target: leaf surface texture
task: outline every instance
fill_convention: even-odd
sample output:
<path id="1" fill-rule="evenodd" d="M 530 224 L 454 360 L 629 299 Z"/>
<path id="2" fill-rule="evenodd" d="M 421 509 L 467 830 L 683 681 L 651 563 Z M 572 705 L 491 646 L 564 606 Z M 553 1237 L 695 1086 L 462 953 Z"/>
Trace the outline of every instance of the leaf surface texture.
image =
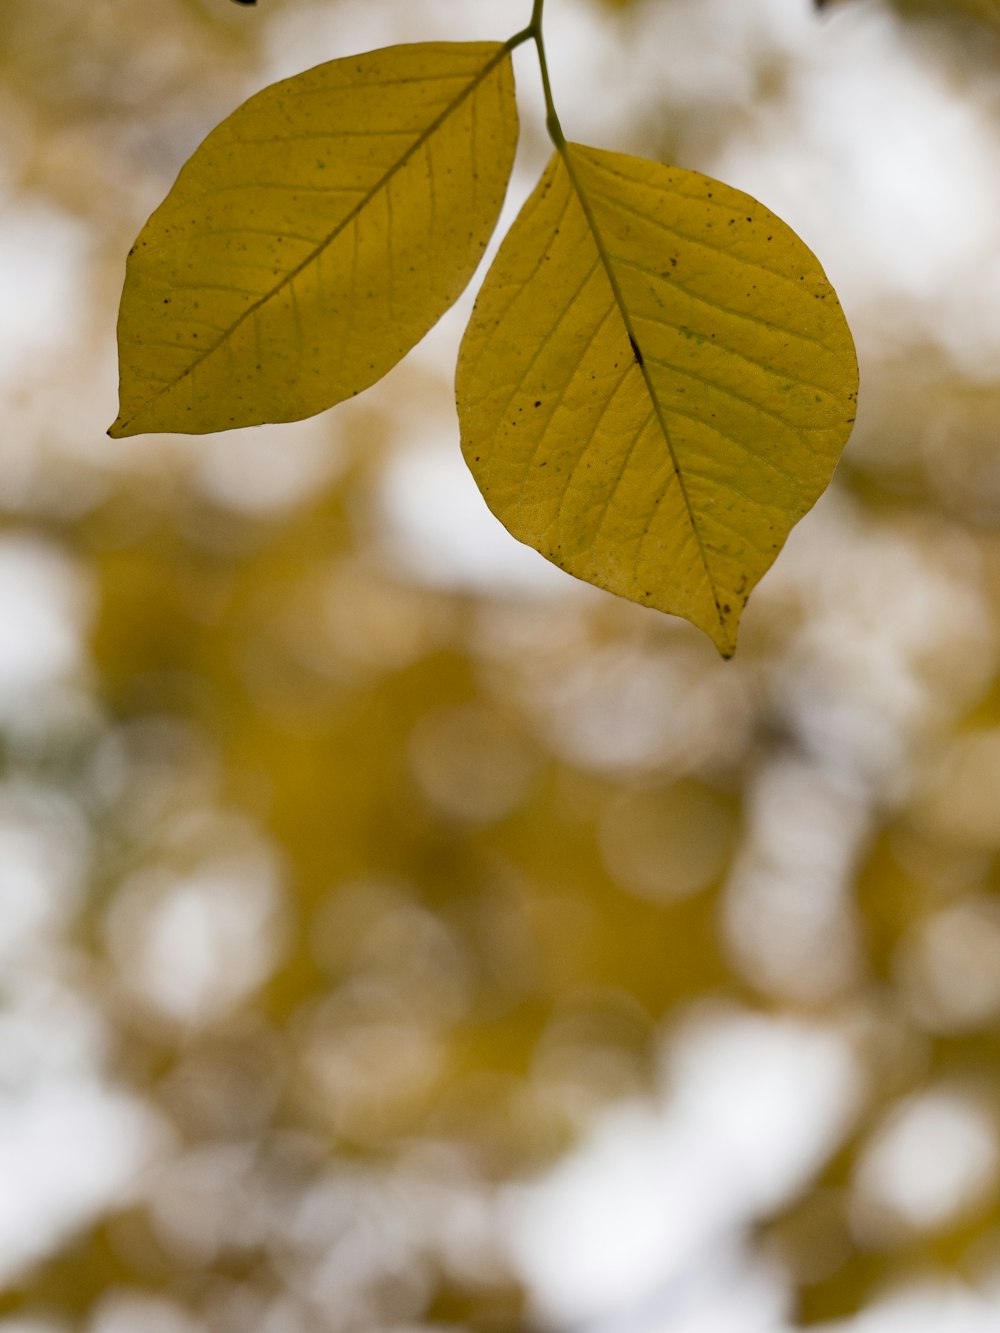
<path id="1" fill-rule="evenodd" d="M 734 650 L 738 620 L 750 591 L 774 560 L 790 529 L 827 486 L 855 415 L 857 369 L 853 343 L 839 303 L 818 262 L 797 235 L 753 198 L 702 175 L 623 155 L 570 144 L 555 155 L 505 240 L 480 292 L 458 361 L 457 392 L 464 455 L 490 507 L 512 534 L 576 576 L 634 600 L 687 618 L 709 634 L 725 656 Z"/>
<path id="2" fill-rule="evenodd" d="M 168 430 L 196 433 L 310 416 L 358 392 L 380 378 L 422 337 L 465 288 L 481 257 L 502 205 L 518 135 L 510 55 L 497 43 L 406 44 L 330 62 L 264 89 L 213 130 L 180 172 L 173 189 L 142 230 L 128 261 L 119 321 L 120 413 L 111 435 Z"/>

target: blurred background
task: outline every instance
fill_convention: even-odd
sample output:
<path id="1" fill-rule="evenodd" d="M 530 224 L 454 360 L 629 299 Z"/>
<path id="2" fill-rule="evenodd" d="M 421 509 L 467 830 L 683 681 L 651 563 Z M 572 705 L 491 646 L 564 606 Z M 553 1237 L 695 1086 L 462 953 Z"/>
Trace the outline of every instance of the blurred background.
<path id="1" fill-rule="evenodd" d="M 860 349 L 862 415 L 836 479 L 751 600 L 733 663 L 688 625 L 582 586 L 506 536 L 480 501 L 459 453 L 451 375 L 472 292 L 381 385 L 315 421 L 209 437 L 105 438 L 116 409 L 114 323 L 127 247 L 201 137 L 250 92 L 318 61 L 402 40 L 505 38 L 528 21 L 529 0 L 66 0 L 2 0 L 0 26 L 0 1333 L 336 1333 L 433 1329 L 493 1333 L 783 1333 L 809 1325 L 840 1333 L 996 1333 L 1000 1303 L 1000 4 L 842 0 L 818 13 L 804 0 L 549 0 L 547 22 L 556 96 L 569 137 L 701 169 L 756 194 L 812 245 L 840 293 Z M 548 157 L 537 71 L 529 48 L 516 52 L 523 138 L 502 231 Z"/>

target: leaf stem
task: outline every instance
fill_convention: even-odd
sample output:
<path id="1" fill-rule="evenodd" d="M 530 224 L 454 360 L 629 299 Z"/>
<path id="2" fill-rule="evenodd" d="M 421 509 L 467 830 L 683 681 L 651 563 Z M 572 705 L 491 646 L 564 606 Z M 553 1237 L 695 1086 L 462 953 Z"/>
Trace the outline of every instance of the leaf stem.
<path id="1" fill-rule="evenodd" d="M 533 0 L 533 7 L 530 21 L 526 27 L 511 37 L 505 45 L 507 50 L 511 51 L 526 41 L 532 40 L 536 47 L 540 69 L 546 108 L 546 124 L 549 135 L 556 148 L 562 152 L 566 142 L 553 99 L 543 33 L 542 18 L 545 0 Z"/>
<path id="2" fill-rule="evenodd" d="M 546 123 L 549 135 L 557 149 L 562 150 L 566 141 L 556 110 L 553 98 L 542 27 L 542 13 L 545 0 L 535 0 L 532 17 L 533 35 L 538 56 L 546 107 Z"/>

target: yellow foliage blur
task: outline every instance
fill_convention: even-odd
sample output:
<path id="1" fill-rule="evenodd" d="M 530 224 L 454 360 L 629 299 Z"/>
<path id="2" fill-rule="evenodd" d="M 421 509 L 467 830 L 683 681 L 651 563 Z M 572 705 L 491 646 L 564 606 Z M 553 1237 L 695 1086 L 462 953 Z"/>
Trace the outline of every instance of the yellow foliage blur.
<path id="1" fill-rule="evenodd" d="M 177 0 L 6 0 L 0 18 L 0 397 L 0 1285 L 1 1333 L 324 1333 L 350 1329 L 628 1327 L 791 1327 L 889 1307 L 956 1329 L 990 1327 L 1000 1258 L 1000 491 L 994 197 L 1000 141 L 991 53 L 967 29 L 942 26 L 938 45 L 877 3 L 834 6 L 826 13 L 747 0 L 638 0 L 611 9 L 551 0 L 550 53 L 564 128 L 575 137 L 725 176 L 786 217 L 824 261 L 858 337 L 864 390 L 857 434 L 832 490 L 797 530 L 744 617 L 739 657 L 726 664 L 692 626 L 564 579 L 497 532 L 462 468 L 450 377 L 468 301 L 373 391 L 314 421 L 199 438 L 105 439 L 115 386 L 113 321 L 129 244 L 203 134 L 252 91 L 307 64 L 394 41 L 504 38 L 526 22 L 526 4 Z M 546 155 L 530 64 L 516 68 L 525 130 L 514 186 L 523 200 Z"/>

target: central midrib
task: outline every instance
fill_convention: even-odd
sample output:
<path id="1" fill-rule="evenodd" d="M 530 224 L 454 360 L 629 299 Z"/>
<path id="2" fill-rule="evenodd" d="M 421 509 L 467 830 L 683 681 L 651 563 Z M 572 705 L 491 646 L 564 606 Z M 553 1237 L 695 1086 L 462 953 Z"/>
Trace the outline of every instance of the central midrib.
<path id="1" fill-rule="evenodd" d="M 572 158 L 573 144 L 563 143 L 557 147 L 591 233 L 625 328 L 633 348 L 639 348 L 638 366 L 672 462 L 682 498 L 720 623 L 724 628 L 726 623 L 692 504 L 657 391 L 652 381 L 615 272 L 613 262 L 586 194 L 579 180 Z"/>

